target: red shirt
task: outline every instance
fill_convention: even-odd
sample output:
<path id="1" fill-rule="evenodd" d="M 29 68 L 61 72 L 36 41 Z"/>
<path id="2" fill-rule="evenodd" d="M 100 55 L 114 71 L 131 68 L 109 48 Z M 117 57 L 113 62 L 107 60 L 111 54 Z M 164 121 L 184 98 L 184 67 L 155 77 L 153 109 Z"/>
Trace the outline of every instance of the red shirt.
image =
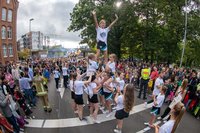
<path id="1" fill-rule="evenodd" d="M 159 76 L 158 71 L 154 71 L 150 74 L 152 75 L 150 76 L 152 80 L 154 80 Z"/>

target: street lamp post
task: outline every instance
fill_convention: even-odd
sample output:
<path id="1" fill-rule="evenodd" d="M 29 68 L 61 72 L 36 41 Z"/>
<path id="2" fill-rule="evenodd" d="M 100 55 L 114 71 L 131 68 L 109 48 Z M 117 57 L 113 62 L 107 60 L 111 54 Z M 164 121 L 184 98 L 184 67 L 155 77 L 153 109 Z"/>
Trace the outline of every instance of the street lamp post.
<path id="1" fill-rule="evenodd" d="M 31 22 L 35 19 L 32 18 L 30 19 L 29 20 L 29 32 L 31 32 Z"/>
<path id="2" fill-rule="evenodd" d="M 184 33 L 183 46 L 181 58 L 180 65 L 181 68 L 182 66 L 183 58 L 185 51 L 186 42 L 187 32 L 187 23 L 188 19 L 187 12 L 187 0 L 185 0 L 185 29 Z"/>
<path id="3" fill-rule="evenodd" d="M 32 18 L 30 19 L 29 20 L 29 33 L 31 36 L 31 22 L 35 19 Z M 30 37 L 29 36 L 29 40 L 27 41 L 29 41 L 30 53 L 31 59 L 32 57 L 32 53 L 31 49 L 32 49 Z"/>

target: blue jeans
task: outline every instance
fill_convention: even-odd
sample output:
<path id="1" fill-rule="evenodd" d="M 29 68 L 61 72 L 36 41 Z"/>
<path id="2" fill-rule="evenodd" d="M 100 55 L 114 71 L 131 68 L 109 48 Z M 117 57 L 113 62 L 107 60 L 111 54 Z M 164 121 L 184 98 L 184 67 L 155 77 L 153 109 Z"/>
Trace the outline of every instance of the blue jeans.
<path id="1" fill-rule="evenodd" d="M 36 99 L 33 93 L 32 89 L 24 89 L 24 92 L 27 99 L 30 105 L 31 104 L 36 105 Z"/>

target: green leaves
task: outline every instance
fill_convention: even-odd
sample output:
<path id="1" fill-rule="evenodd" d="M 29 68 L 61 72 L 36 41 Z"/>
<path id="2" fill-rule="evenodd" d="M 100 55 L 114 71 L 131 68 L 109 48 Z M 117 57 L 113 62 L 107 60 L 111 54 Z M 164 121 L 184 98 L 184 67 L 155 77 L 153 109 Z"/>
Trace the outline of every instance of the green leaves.
<path id="1" fill-rule="evenodd" d="M 97 14 L 98 21 L 100 21 L 102 18 L 106 20 L 107 27 L 115 18 L 115 14 L 119 15 L 119 19 L 110 32 L 108 38 L 109 53 L 116 53 L 120 59 L 123 55 L 124 57 L 133 56 L 141 58 L 148 60 L 154 60 L 171 63 L 177 61 L 175 60 L 180 60 L 181 52 L 180 42 L 182 42 L 184 31 L 185 18 L 183 8 L 185 4 L 185 0 L 173 0 L 175 1 L 167 0 L 135 0 L 132 2 L 129 0 L 122 0 L 123 2 L 120 8 L 116 8 L 115 4 L 116 0 L 80 0 L 78 4 L 74 8 L 71 14 L 71 24 L 68 28 L 69 31 L 77 31 L 82 30 L 80 35 L 82 39 L 81 43 L 87 43 L 93 50 L 96 43 L 96 33 L 94 21 L 92 16 L 91 11 L 95 9 Z M 194 52 L 196 54 L 193 59 L 200 62 L 196 55 L 199 55 L 199 46 L 200 18 L 200 10 L 193 8 L 188 15 L 188 29 L 187 40 L 193 44 L 191 45 L 188 44 L 186 54 L 184 57 L 187 58 L 193 57 Z M 198 5 L 196 1 L 193 2 Z M 194 46 L 196 48 L 189 48 Z"/>

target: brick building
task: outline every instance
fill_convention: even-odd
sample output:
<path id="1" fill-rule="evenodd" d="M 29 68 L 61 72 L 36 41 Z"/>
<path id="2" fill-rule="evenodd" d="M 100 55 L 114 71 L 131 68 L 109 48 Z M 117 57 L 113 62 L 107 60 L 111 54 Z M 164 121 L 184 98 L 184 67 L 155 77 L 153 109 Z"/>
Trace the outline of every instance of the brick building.
<path id="1" fill-rule="evenodd" d="M 0 26 L 1 30 L 0 35 L 0 63 L 4 64 L 8 62 L 9 61 L 14 62 L 18 60 L 17 48 L 16 35 L 17 14 L 17 12 L 19 3 L 18 0 L 1 0 L 0 3 Z"/>

